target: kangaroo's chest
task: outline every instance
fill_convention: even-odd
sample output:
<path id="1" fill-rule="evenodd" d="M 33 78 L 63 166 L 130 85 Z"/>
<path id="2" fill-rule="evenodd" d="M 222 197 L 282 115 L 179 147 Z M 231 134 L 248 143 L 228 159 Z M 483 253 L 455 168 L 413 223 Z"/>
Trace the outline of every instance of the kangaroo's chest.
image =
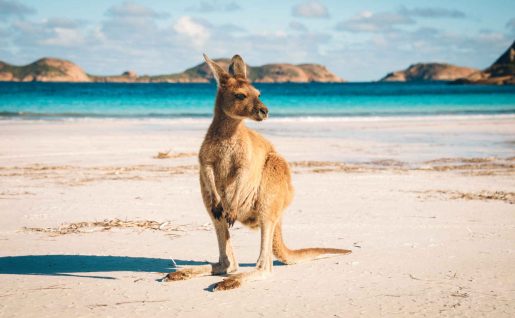
<path id="1" fill-rule="evenodd" d="M 238 181 L 240 184 L 236 187 L 242 191 L 253 191 L 257 189 L 260 181 L 265 158 L 265 153 L 263 147 L 258 147 L 249 140 L 218 140 L 211 145 L 214 173 L 216 186 L 223 193 L 229 188 L 236 186 L 234 182 Z"/>
<path id="2" fill-rule="evenodd" d="M 250 169 L 252 154 L 249 150 L 249 146 L 242 142 L 237 143 L 230 141 L 220 141 L 213 147 L 214 153 L 213 159 L 214 159 L 213 165 L 214 163 L 215 176 L 218 180 L 216 181 L 225 182 L 230 181 L 235 175 L 237 173 L 245 172 L 244 169 Z"/>

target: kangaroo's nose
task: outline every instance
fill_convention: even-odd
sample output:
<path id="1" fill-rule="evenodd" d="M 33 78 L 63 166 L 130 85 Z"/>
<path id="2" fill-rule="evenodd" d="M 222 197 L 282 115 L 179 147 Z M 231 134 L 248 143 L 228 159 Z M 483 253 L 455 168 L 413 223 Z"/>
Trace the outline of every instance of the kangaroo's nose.
<path id="1" fill-rule="evenodd" d="M 267 108 L 266 107 L 262 107 L 258 110 L 258 114 L 261 120 L 266 119 L 268 116 L 268 112 L 269 112 Z"/>

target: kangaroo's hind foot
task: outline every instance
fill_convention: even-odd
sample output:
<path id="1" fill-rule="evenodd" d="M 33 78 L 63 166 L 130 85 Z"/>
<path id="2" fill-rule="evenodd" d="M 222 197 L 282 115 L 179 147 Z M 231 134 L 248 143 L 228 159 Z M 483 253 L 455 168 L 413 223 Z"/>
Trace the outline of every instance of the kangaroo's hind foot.
<path id="1" fill-rule="evenodd" d="M 241 287 L 245 282 L 252 281 L 256 281 L 266 279 L 272 272 L 268 270 L 261 270 L 257 269 L 249 272 L 234 274 L 215 284 L 213 290 L 216 291 L 222 291 L 234 289 Z"/>
<path id="2" fill-rule="evenodd" d="M 222 263 L 214 263 L 207 265 L 196 266 L 183 268 L 176 271 L 168 273 L 162 280 L 164 282 L 186 280 L 197 277 L 216 275 L 224 275 L 236 272 L 239 268 L 236 266 L 232 266 L 228 263 Z"/>

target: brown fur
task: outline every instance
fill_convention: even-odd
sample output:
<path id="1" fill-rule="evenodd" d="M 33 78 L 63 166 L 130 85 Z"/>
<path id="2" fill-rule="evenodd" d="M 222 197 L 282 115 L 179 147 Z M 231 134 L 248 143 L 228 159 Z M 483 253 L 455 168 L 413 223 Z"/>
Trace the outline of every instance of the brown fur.
<path id="1" fill-rule="evenodd" d="M 245 64 L 239 55 L 235 55 L 227 72 L 205 55 L 205 60 L 212 70 L 218 85 L 213 121 L 209 128 L 199 153 L 201 190 L 204 203 L 213 221 L 217 235 L 220 255 L 219 262 L 210 265 L 185 268 L 169 274 L 164 280 L 182 280 L 197 276 L 226 274 L 236 272 L 238 267 L 230 241 L 229 229 L 236 220 L 249 227 L 261 229 L 261 245 L 260 254 L 254 271 L 232 275 L 216 285 L 215 290 L 223 290 L 237 288 L 245 281 L 265 278 L 272 271 L 272 253 L 283 263 L 291 264 L 314 259 L 323 254 L 348 254 L 351 250 L 322 248 L 310 248 L 298 250 L 291 250 L 286 247 L 282 239 L 281 222 L 282 213 L 292 200 L 293 190 L 289 165 L 266 139 L 256 132 L 246 127 L 243 120 L 247 118 L 258 121 L 265 120 L 269 111 L 259 98 L 259 92 L 247 81 Z"/>

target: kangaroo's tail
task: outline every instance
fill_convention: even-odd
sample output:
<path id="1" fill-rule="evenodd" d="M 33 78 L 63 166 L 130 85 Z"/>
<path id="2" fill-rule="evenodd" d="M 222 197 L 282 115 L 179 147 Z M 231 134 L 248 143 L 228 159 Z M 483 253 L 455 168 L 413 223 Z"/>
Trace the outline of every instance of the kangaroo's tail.
<path id="1" fill-rule="evenodd" d="M 280 261 L 286 264 L 293 264 L 318 258 L 322 255 L 327 254 L 348 254 L 352 252 L 351 250 L 331 248 L 306 248 L 295 250 L 291 250 L 285 245 L 282 236 L 281 219 L 277 224 L 274 231 L 273 244 L 273 253 L 276 258 Z"/>

